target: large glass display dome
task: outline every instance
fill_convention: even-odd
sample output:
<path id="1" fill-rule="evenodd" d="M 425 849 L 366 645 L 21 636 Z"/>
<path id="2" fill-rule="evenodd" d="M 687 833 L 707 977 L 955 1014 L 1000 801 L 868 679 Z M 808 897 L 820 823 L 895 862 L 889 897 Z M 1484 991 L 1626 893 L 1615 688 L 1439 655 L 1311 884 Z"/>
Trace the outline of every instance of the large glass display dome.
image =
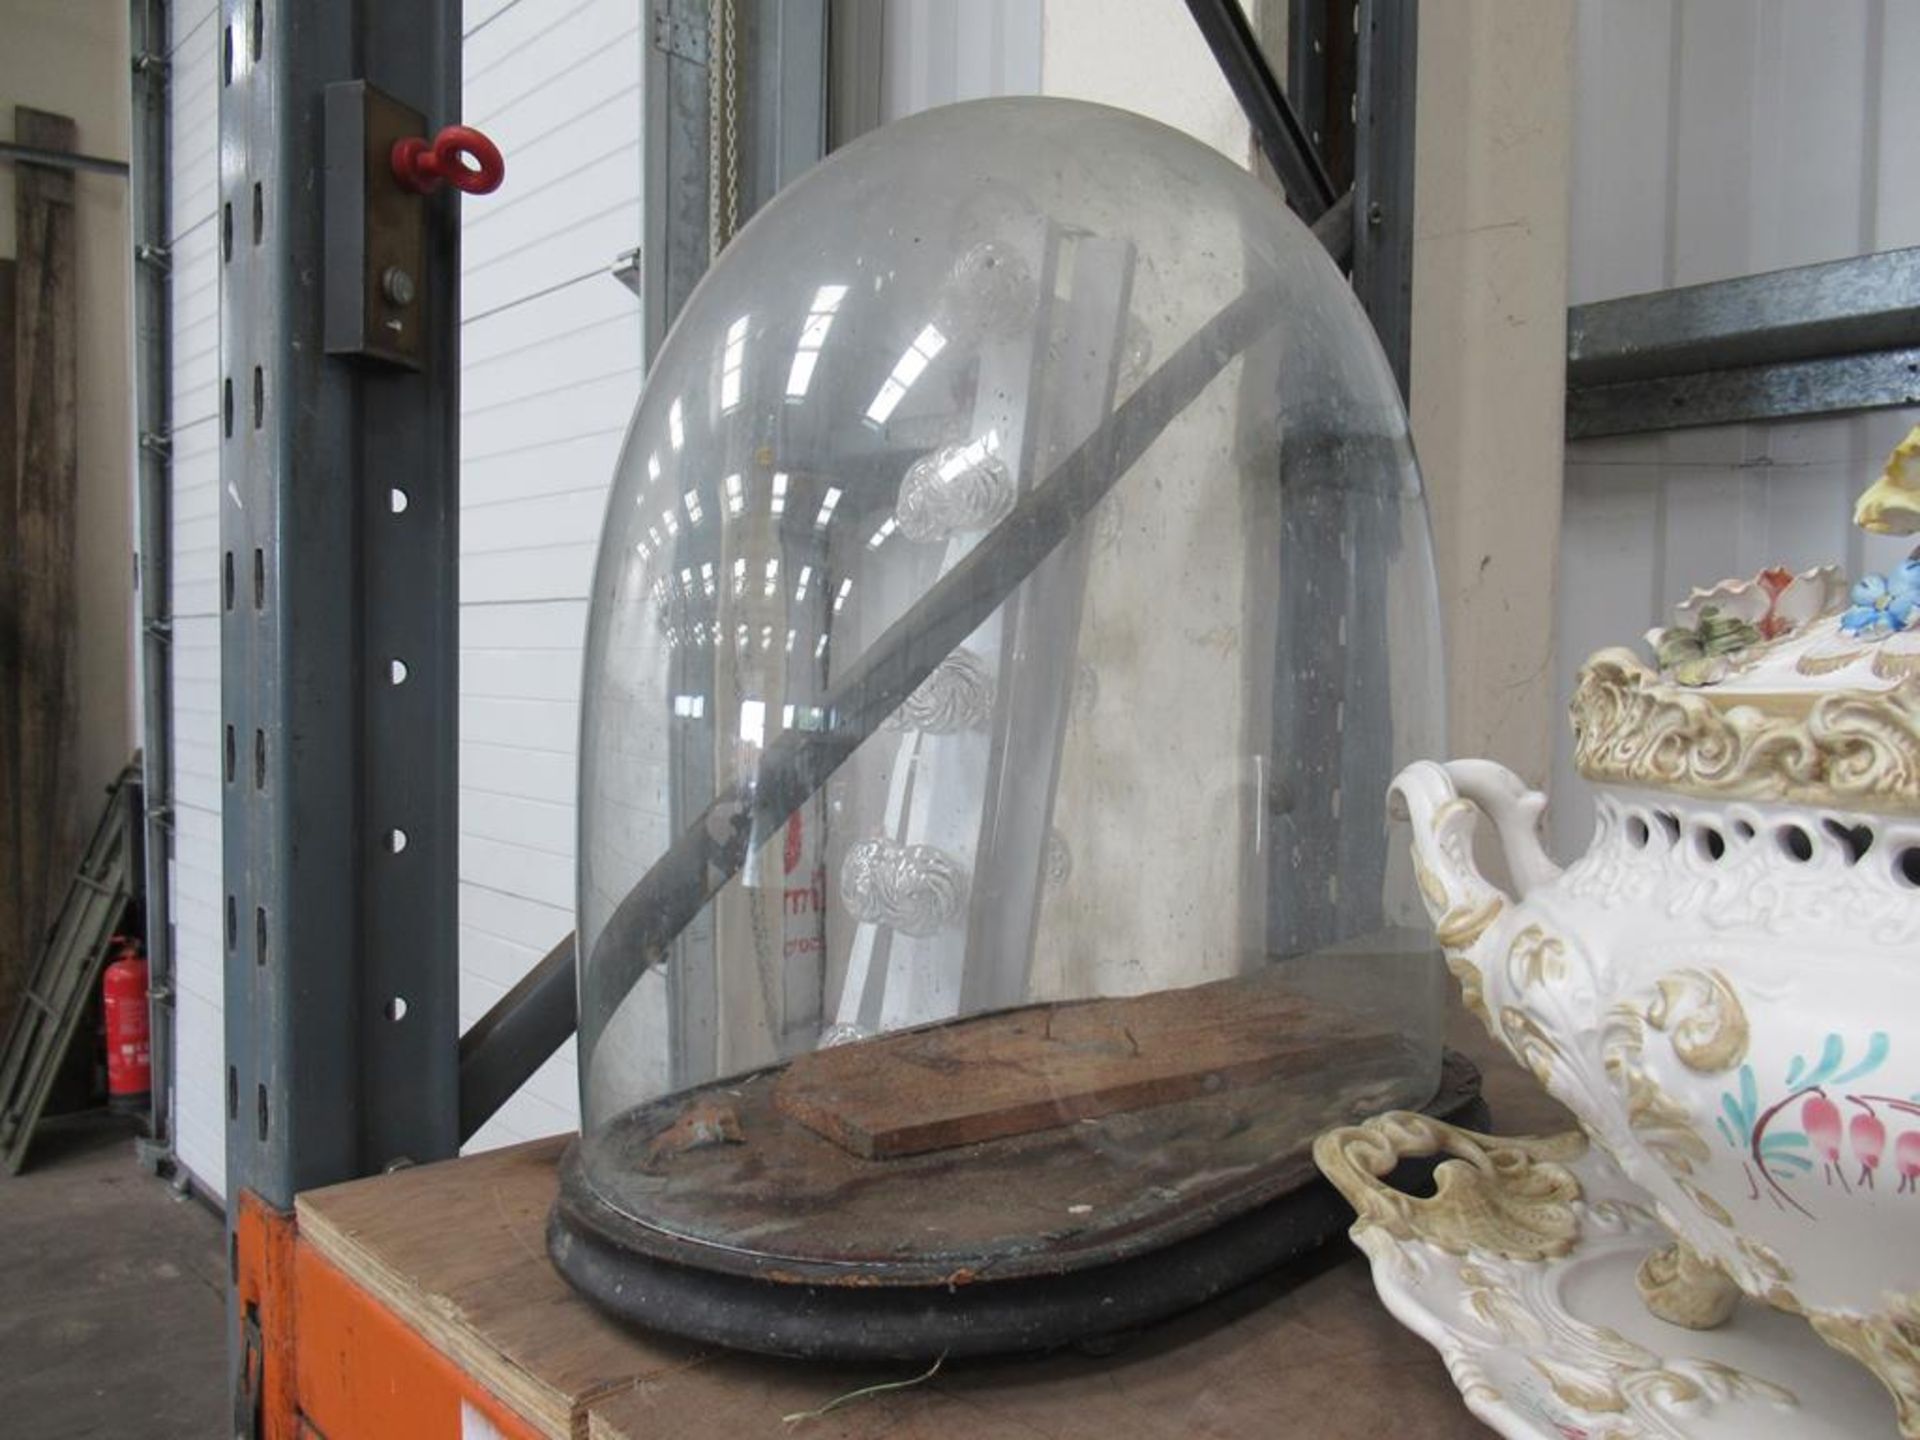
<path id="1" fill-rule="evenodd" d="M 870 1067 L 886 1103 L 912 1106 L 897 1076 L 939 1075 L 932 1107 L 995 1093 L 994 1066 L 1058 1103 L 1016 1123 L 1065 1135 L 1142 1189 L 1254 1166 L 1359 1111 L 1426 1102 L 1438 1084 L 1441 987 L 1403 845 L 1391 840 L 1382 795 L 1400 764 L 1444 750 L 1435 589 L 1424 501 L 1395 384 L 1352 292 L 1313 236 L 1262 183 L 1194 140 L 1138 116 L 1082 103 L 1032 99 L 963 104 L 898 123 L 841 150 L 755 217 L 702 281 L 658 356 L 623 450 L 598 559 L 585 668 L 580 783 L 581 1175 L 608 1211 L 719 1252 L 856 1263 L 822 1219 L 769 1228 L 712 1211 L 715 1185 L 776 1184 L 741 1159 L 774 1120 L 805 1108 L 755 1099 L 797 1057 L 831 1058 L 839 1105 Z M 1074 1015 L 1157 1067 L 1144 1087 L 1045 1061 L 968 1058 L 975 1031 L 940 1029 L 940 1056 L 886 1049 L 887 1033 L 1018 1007 L 1093 999 L 1120 1007 L 1030 1012 Z M 851 1164 L 888 1164 L 871 1114 L 859 1144 L 815 1118 L 806 1133 Z M 1188 1101 L 1239 1107 L 1171 1135 L 1141 1117 Z M 996 1234 L 928 1222 L 947 1252 L 992 1261 Z"/>

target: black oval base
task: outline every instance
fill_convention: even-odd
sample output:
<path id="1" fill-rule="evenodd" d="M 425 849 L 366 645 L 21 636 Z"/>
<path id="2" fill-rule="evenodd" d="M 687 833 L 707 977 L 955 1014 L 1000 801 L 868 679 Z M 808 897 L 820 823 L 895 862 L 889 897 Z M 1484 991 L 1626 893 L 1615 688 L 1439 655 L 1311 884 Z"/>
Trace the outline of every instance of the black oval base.
<path id="1" fill-rule="evenodd" d="M 548 1249 L 557 1268 L 591 1303 L 624 1322 L 722 1346 L 776 1356 L 864 1361 L 958 1358 L 1057 1348 L 1127 1332 L 1194 1307 L 1320 1245 L 1350 1225 L 1353 1212 L 1328 1183 L 1319 1179 L 1206 1231 L 1142 1255 L 1042 1277 L 942 1285 L 838 1286 L 739 1276 L 645 1257 L 619 1245 L 580 1169 L 577 1139 L 562 1162 L 560 1192 L 548 1223 Z M 1426 1112 L 1477 1131 L 1489 1125 L 1476 1067 L 1448 1051 L 1440 1090 Z M 1438 1158 L 1404 1163 L 1391 1182 L 1419 1193 Z"/>

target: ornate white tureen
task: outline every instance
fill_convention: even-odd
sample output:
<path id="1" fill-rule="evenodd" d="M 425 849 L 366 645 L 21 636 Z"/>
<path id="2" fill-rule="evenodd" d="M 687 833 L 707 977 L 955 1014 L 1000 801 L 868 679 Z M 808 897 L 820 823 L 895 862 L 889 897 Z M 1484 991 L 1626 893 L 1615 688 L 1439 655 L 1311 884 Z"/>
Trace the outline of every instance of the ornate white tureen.
<path id="1" fill-rule="evenodd" d="M 1640 1293 L 1658 1316 L 1701 1329 L 1724 1322 L 1740 1292 L 1806 1318 L 1826 1341 L 1868 1366 L 1893 1393 L 1903 1434 L 1920 1437 L 1920 559 L 1846 586 L 1834 570 L 1774 571 L 1695 593 L 1652 642 L 1657 668 L 1620 649 L 1599 653 L 1584 667 L 1572 705 L 1578 769 L 1599 788 L 1593 847 L 1563 871 L 1548 859 L 1536 833 L 1546 798 L 1488 761 L 1414 764 L 1393 785 L 1413 821 L 1416 872 L 1450 965 L 1471 1008 L 1645 1192 L 1677 1244 L 1641 1266 Z M 1855 514 L 1866 528 L 1899 534 L 1920 528 L 1920 428 L 1915 429 Z M 1512 879 L 1511 894 L 1481 875 L 1471 843 L 1480 814 L 1494 821 Z"/>

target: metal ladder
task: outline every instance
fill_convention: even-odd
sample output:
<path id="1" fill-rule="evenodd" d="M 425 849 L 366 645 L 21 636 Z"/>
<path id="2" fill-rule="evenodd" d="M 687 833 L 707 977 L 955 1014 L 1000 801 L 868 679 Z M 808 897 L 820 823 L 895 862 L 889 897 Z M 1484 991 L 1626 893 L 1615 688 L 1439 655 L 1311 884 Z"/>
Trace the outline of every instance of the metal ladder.
<path id="1" fill-rule="evenodd" d="M 9 1173 L 19 1173 L 61 1064 L 75 1038 L 89 996 L 98 986 L 111 942 L 134 895 L 139 873 L 140 769 L 130 764 L 109 789 L 106 806 L 23 993 L 0 1055 L 0 1152 Z"/>

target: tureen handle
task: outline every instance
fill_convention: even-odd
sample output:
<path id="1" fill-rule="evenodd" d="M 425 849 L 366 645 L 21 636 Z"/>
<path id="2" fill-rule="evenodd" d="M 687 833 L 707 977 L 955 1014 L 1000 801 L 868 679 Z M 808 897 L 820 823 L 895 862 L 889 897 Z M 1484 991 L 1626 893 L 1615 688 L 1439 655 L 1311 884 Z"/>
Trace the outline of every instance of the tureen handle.
<path id="1" fill-rule="evenodd" d="M 1422 761 L 1407 767 L 1394 781 L 1389 794 L 1396 813 L 1412 820 L 1414 860 L 1420 888 L 1442 946 L 1454 954 L 1469 955 L 1495 920 L 1516 901 L 1481 874 L 1473 854 L 1473 834 L 1480 812 L 1493 819 L 1519 899 L 1561 873 L 1545 852 L 1538 832 L 1547 797 L 1530 789 L 1514 772 L 1490 760 L 1464 760 L 1443 765 Z"/>
<path id="2" fill-rule="evenodd" d="M 1515 889 L 1522 900 L 1533 890 L 1558 878 L 1562 870 L 1547 854 L 1539 832 L 1548 802 L 1546 794 L 1530 788 L 1522 778 L 1505 766 L 1485 759 L 1453 760 L 1443 767 L 1458 792 L 1492 818 Z"/>

